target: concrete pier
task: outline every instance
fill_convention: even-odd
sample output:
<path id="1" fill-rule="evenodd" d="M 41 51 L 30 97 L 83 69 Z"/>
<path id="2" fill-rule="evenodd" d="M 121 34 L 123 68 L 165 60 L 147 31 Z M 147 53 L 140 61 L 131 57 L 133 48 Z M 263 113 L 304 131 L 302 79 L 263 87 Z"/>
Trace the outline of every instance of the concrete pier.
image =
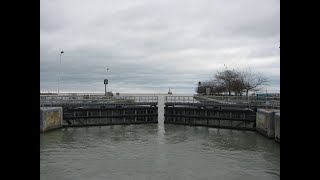
<path id="1" fill-rule="evenodd" d="M 280 112 L 275 110 L 262 109 L 258 109 L 256 115 L 256 130 L 260 133 L 264 135 L 269 138 L 275 138 L 275 113 Z"/>
<path id="2" fill-rule="evenodd" d="M 40 132 L 45 132 L 49 130 L 60 128 L 62 127 L 62 122 L 63 118 L 62 107 L 40 107 Z"/>
<path id="3" fill-rule="evenodd" d="M 280 113 L 276 113 L 275 116 L 275 141 L 279 142 L 280 144 Z"/>

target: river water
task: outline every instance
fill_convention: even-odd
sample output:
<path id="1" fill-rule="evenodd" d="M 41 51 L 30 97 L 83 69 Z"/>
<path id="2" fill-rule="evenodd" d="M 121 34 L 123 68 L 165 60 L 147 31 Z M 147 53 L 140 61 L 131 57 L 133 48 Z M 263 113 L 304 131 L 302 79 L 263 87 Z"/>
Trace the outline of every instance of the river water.
<path id="1" fill-rule="evenodd" d="M 228 180 L 232 179 L 249 180 L 254 179 L 259 180 L 276 179 L 280 179 L 280 145 L 272 140 L 266 138 L 255 132 L 201 127 L 197 127 L 178 125 L 164 125 L 163 120 L 163 95 L 159 95 L 159 124 L 121 125 L 94 127 L 67 128 L 40 134 L 40 179 L 50 179 L 54 180 L 65 179 L 79 180 L 96 179 L 146 179 L 155 180 L 170 179 L 174 180 L 183 179 L 201 179 Z"/>

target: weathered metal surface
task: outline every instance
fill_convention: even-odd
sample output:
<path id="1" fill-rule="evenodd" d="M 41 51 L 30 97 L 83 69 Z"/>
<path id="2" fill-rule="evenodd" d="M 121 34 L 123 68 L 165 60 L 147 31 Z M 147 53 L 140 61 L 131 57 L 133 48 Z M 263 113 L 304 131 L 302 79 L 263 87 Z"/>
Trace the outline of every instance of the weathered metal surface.
<path id="1" fill-rule="evenodd" d="M 42 107 L 59 106 L 91 106 L 122 105 L 147 105 L 154 106 L 158 104 L 158 97 L 156 96 L 120 96 L 110 97 L 93 95 L 89 96 L 81 95 L 83 96 L 59 96 L 47 95 L 45 96 L 40 96 L 40 106 Z"/>
<path id="2" fill-rule="evenodd" d="M 203 126 L 223 128 L 241 129 L 250 130 L 255 130 L 255 112 L 249 109 L 239 109 L 241 108 L 233 109 L 221 109 L 209 108 L 205 106 L 201 108 L 192 106 L 177 107 L 175 106 L 173 107 L 165 107 L 165 123 L 174 124 L 178 124 L 199 126 Z"/>
<path id="3" fill-rule="evenodd" d="M 158 107 L 140 106 L 131 106 L 129 107 L 116 107 L 94 108 L 90 107 L 84 108 L 73 108 L 69 109 L 65 108 L 64 115 L 64 126 L 93 125 L 101 125 L 124 124 L 129 124 L 152 123 L 158 123 Z"/>
<path id="4" fill-rule="evenodd" d="M 208 106 L 208 105 L 215 106 L 227 107 L 256 108 L 261 108 L 280 109 L 280 97 L 257 97 L 235 96 L 166 96 L 165 99 L 165 104 L 169 106 L 176 105 L 182 105 L 199 106 L 203 105 Z"/>

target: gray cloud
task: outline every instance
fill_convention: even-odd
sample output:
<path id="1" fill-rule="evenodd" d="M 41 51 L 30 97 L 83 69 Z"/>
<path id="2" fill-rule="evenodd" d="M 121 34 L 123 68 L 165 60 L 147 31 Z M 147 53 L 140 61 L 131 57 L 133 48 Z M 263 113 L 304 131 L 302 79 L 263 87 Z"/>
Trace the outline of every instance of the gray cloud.
<path id="1" fill-rule="evenodd" d="M 61 74 L 61 91 L 94 92 L 104 92 L 103 78 L 109 78 L 108 90 L 115 92 L 166 92 L 169 88 L 178 93 L 193 93 L 198 81 L 210 79 L 213 73 L 224 68 L 224 63 L 229 68 L 250 68 L 256 71 L 262 72 L 271 80 L 269 87 L 280 90 L 280 52 L 278 47 L 280 42 L 280 9 L 279 1 L 271 0 L 256 1 L 252 0 L 229 1 L 217 0 L 189 0 L 162 1 L 150 0 L 141 1 L 125 0 L 121 1 L 87 0 L 54 0 L 42 0 L 41 4 L 40 35 L 40 77 L 42 91 L 57 91 L 58 78 L 59 70 Z M 62 56 L 62 65 L 59 65 L 60 50 L 65 52 Z M 105 67 L 111 67 L 107 73 Z"/>

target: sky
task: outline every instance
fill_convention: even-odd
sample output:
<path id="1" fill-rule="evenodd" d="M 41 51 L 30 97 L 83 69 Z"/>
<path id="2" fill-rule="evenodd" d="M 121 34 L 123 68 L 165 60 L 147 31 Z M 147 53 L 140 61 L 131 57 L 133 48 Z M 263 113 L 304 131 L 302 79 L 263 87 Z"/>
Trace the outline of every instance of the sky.
<path id="1" fill-rule="evenodd" d="M 269 92 L 280 92 L 280 0 L 136 0 L 40 0 L 40 92 L 57 92 L 59 83 L 60 92 L 80 92 L 103 93 L 105 89 L 104 79 L 108 79 L 107 91 L 126 93 L 166 93 L 169 89 L 174 93 L 194 93 L 198 82 L 212 79 L 215 72 L 227 69 L 250 69 L 255 72 L 263 73 L 269 80 L 268 85 L 262 88 Z"/>

